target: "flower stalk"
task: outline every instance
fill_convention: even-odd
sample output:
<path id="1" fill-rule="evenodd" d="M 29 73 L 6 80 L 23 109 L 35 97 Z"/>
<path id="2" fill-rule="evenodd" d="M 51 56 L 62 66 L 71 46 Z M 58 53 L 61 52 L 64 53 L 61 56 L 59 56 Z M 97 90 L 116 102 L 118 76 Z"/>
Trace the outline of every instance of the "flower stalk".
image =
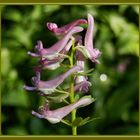
<path id="1" fill-rule="evenodd" d="M 74 94 L 75 96 L 74 91 L 74 79 L 75 75 L 73 74 L 71 75 L 70 88 L 70 101 L 71 103 L 75 103 L 75 97 Z M 70 67 L 73 67 L 74 63 L 74 51 L 75 51 L 74 47 L 75 41 L 73 40 L 72 48 L 70 58 Z M 73 122 L 76 118 L 76 109 L 74 109 L 71 113 L 71 121 Z M 77 127 L 76 126 L 72 126 L 72 135 L 77 135 Z"/>
<path id="2" fill-rule="evenodd" d="M 29 91 L 37 91 L 40 96 L 44 97 L 45 103 L 39 107 L 38 111 L 32 111 L 32 114 L 40 119 L 45 119 L 51 123 L 54 124 L 61 122 L 71 127 L 73 136 L 77 136 L 77 127 L 91 121 L 86 119 L 89 118 L 81 119 L 83 118 L 78 119 L 77 110 L 81 107 L 87 106 L 88 105 L 95 101 L 90 95 L 86 96 L 81 94 L 88 94 L 89 88 L 92 84 L 88 81 L 88 77 L 91 73 L 92 69 L 85 71 L 85 59 L 88 58 L 94 63 L 100 62 L 97 59 L 101 53 L 97 48 L 93 48 L 93 32 L 94 20 L 92 15 L 88 14 L 87 20 L 83 19 L 76 20 L 68 24 L 61 27 L 58 27 L 56 23 L 50 23 L 52 22 L 47 23 L 48 29 L 56 35 L 60 36 L 62 38 L 49 48 L 44 48 L 42 41 L 38 41 L 35 47 L 35 52 L 28 51 L 28 54 L 35 58 L 39 59 L 39 65 L 34 69 L 36 76 L 32 77 L 32 86 L 27 86 L 26 84 L 23 88 Z M 67 71 L 57 76 L 52 79 L 45 81 L 42 80 L 41 73 L 44 69 L 55 70 L 61 66 L 69 69 Z M 82 24 L 88 24 L 86 34 L 83 40 L 81 35 L 74 35 L 81 32 L 85 29 L 79 26 Z M 55 109 L 51 109 L 50 104 L 60 103 L 62 102 L 67 105 Z M 64 80 L 70 75 L 70 82 L 69 86 L 65 89 L 60 86 L 66 81 Z M 71 120 L 65 120 L 64 118 L 70 114 L 71 116 Z M 62 63 L 66 58 L 70 62 Z M 82 96 L 77 95 L 80 93 Z M 83 44 L 84 41 L 84 46 Z"/>

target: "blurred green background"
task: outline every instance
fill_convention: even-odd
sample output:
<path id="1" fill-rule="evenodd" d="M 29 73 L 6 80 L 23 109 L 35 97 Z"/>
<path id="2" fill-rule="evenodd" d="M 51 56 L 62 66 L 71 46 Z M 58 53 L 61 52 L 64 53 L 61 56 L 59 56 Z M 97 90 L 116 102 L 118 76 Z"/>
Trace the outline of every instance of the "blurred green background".
<path id="1" fill-rule="evenodd" d="M 138 59 L 139 55 L 139 7 L 135 5 L 61 5 L 10 5 L 1 7 L 2 17 L 2 30 L 1 67 L 1 74 L 2 78 L 1 82 L 2 88 L 2 112 L 1 116 L 2 128 L 2 134 L 7 135 L 71 135 L 71 128 L 61 123 L 55 124 L 50 124 L 48 121 L 39 119 L 31 115 L 31 110 L 37 110 L 38 106 L 41 104 L 42 100 L 36 93 L 30 92 L 23 90 L 23 84 L 32 85 L 30 80 L 33 75 L 32 68 L 37 65 L 37 60 L 27 55 L 27 51 L 33 51 L 37 40 L 42 40 L 44 44 L 48 47 L 55 43 L 58 39 L 46 28 L 46 22 L 56 22 L 60 26 L 80 18 L 86 18 L 88 13 L 92 14 L 95 18 L 94 37 L 94 46 L 100 49 L 102 53 L 101 57 L 99 59 L 101 64 L 96 66 L 88 60 L 85 67 L 90 68 L 94 67 L 96 68 L 91 77 L 89 78 L 93 85 L 88 94 L 92 94 L 97 99 L 96 102 L 89 106 L 78 110 L 78 115 L 84 117 L 90 116 L 95 117 L 100 117 L 100 119 L 94 121 L 84 126 L 78 128 L 78 135 L 138 135 L 139 113 L 138 100 L 138 69 L 139 63 Z M 56 76 L 59 71 L 61 74 L 61 69 L 51 72 L 47 70 L 44 71 L 44 80 Z"/>

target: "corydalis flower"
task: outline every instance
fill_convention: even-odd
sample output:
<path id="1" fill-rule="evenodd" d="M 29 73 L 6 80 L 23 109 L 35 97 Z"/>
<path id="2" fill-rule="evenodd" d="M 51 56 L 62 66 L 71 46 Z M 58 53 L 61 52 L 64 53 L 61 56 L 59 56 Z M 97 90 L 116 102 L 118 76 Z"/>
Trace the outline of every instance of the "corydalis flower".
<path id="1" fill-rule="evenodd" d="M 39 57 L 43 58 L 42 57 L 46 58 L 50 60 L 54 59 L 56 56 L 57 58 L 60 52 L 61 51 L 62 51 L 67 44 L 70 39 L 71 38 L 73 34 L 83 31 L 83 28 L 81 27 L 77 27 L 79 26 L 75 27 L 71 30 L 60 40 L 52 46 L 49 48 L 43 48 L 43 43 L 40 41 L 38 41 L 36 47 L 35 45 L 35 49 L 36 53 L 28 52 L 28 54 L 34 57 Z"/>
<path id="2" fill-rule="evenodd" d="M 101 55 L 101 53 L 98 49 L 93 47 L 93 34 L 94 24 L 94 20 L 92 16 L 93 15 L 88 14 L 88 25 L 84 41 L 84 46 L 80 45 L 76 47 L 78 50 L 79 50 L 88 58 L 93 62 L 95 62 L 99 63 L 100 62 L 96 59 Z"/>
<path id="3" fill-rule="evenodd" d="M 34 69 L 36 69 L 40 71 L 43 69 L 46 69 L 53 70 L 59 67 L 60 67 L 60 63 L 64 60 L 64 58 L 68 57 L 66 56 L 68 52 L 72 45 L 72 40 L 70 40 L 65 47 L 65 48 L 62 49 L 62 51 L 60 51 L 59 55 L 54 58 L 55 59 L 50 60 L 46 58 L 42 58 L 39 60 L 39 64 L 41 64 Z"/>
<path id="4" fill-rule="evenodd" d="M 67 58 L 68 57 L 67 54 L 69 51 L 74 41 L 75 43 L 80 41 L 81 40 L 81 36 L 77 36 L 73 38 L 71 38 L 71 39 L 67 44 L 60 52 L 58 56 L 51 60 L 50 60 L 46 58 L 41 58 L 39 62 L 41 64 L 36 68 L 40 70 L 44 69 L 48 69 L 53 70 L 59 67 L 61 62 L 65 59 L 63 58 Z"/>
<path id="5" fill-rule="evenodd" d="M 47 119 L 49 122 L 54 124 L 59 122 L 72 111 L 77 108 L 81 107 L 82 106 L 86 106 L 92 103 L 94 100 L 95 99 L 91 98 L 91 96 L 86 96 L 82 98 L 81 99 L 74 103 L 60 108 L 55 110 L 50 110 L 48 106 L 48 103 L 47 103 L 38 110 L 40 110 L 39 113 L 38 113 L 34 111 L 32 111 L 32 114 L 38 117 L 39 118 L 43 119 Z"/>
<path id="6" fill-rule="evenodd" d="M 96 60 L 100 55 L 101 53 L 97 48 L 93 48 L 93 34 L 94 24 L 94 20 L 92 16 L 93 15 L 88 14 L 88 26 L 85 37 L 85 42 L 84 40 L 85 46 L 89 54 L 89 59 L 90 57 L 91 61 L 95 62 L 99 62 L 100 61 Z"/>
<path id="7" fill-rule="evenodd" d="M 56 23 L 52 23 L 48 22 L 47 25 L 48 29 L 54 33 L 56 35 L 63 35 L 67 33 L 71 30 L 73 30 L 71 29 L 78 25 L 82 24 L 86 24 L 88 22 L 84 19 L 80 19 L 76 20 L 62 27 L 59 27 L 59 29 Z"/>
<path id="8" fill-rule="evenodd" d="M 66 72 L 53 79 L 48 81 L 44 81 L 40 80 L 40 72 L 36 72 L 37 75 L 35 75 L 37 76 L 32 78 L 32 84 L 35 86 L 33 87 L 25 86 L 23 87 L 27 90 L 36 90 L 44 93 L 45 94 L 50 94 L 55 91 L 55 90 L 57 87 L 58 86 L 71 74 L 80 70 L 82 68 L 78 66 L 75 66 Z"/>

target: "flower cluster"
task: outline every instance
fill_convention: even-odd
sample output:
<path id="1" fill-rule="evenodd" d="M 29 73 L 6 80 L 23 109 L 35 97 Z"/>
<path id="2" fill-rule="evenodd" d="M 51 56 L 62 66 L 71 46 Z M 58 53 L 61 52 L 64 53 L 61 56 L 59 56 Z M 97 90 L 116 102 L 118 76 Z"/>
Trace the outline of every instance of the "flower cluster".
<path id="1" fill-rule="evenodd" d="M 30 91 L 38 91 L 39 95 L 43 96 L 45 99 L 45 104 L 39 108 L 39 112 L 32 111 L 32 114 L 40 118 L 46 119 L 52 123 L 57 123 L 61 121 L 65 117 L 75 109 L 84 106 L 91 104 L 95 100 L 90 96 L 84 96 L 74 102 L 71 102 L 67 105 L 60 108 L 51 110 L 49 107 L 50 102 L 56 103 L 63 102 L 68 102 L 72 90 L 71 87 L 61 90 L 63 89 L 58 88 L 65 80 L 69 76 L 73 75 L 74 82 L 73 93 L 76 94 L 80 92 L 85 93 L 89 91 L 91 84 L 88 80 L 88 72 L 85 71 L 85 59 L 89 58 L 93 63 L 99 63 L 98 57 L 99 57 L 101 53 L 98 49 L 93 47 L 93 38 L 94 20 L 92 15 L 88 14 L 87 19 L 79 19 L 72 22 L 62 27 L 58 27 L 56 23 L 47 23 L 47 28 L 53 33 L 57 36 L 59 36 L 60 40 L 49 48 L 44 48 L 42 41 L 37 41 L 37 45 L 35 47 L 35 52 L 28 52 L 29 56 L 35 57 L 39 59 L 39 65 L 35 68 L 36 76 L 32 77 L 32 85 L 34 86 L 29 86 L 25 85 L 24 88 Z M 65 59 L 69 59 L 69 66 L 67 71 L 54 78 L 47 81 L 41 81 L 41 72 L 45 69 L 54 70 L 60 67 L 62 63 Z M 82 24 L 87 24 L 86 33 L 84 39 L 78 34 L 82 32 L 84 28 L 80 26 Z M 67 54 L 71 51 L 70 55 Z"/>

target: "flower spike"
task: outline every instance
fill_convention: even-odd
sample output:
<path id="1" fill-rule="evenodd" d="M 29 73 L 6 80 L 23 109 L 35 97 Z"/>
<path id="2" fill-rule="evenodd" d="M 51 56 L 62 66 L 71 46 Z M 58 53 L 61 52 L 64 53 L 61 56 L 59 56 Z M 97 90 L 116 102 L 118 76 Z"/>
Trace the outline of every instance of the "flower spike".
<path id="1" fill-rule="evenodd" d="M 94 20 L 91 14 L 87 14 L 87 20 L 83 19 L 79 19 L 61 27 L 60 27 L 55 23 L 48 22 L 47 27 L 51 32 L 58 36 L 58 41 L 50 47 L 45 48 L 41 40 L 37 41 L 37 43 L 34 49 L 34 52 L 28 52 L 29 55 L 38 58 L 39 65 L 33 69 L 36 74 L 31 81 L 33 86 L 29 86 L 25 85 L 24 89 L 31 91 L 37 91 L 39 95 L 45 98 L 46 103 L 39 107 L 38 111 L 32 111 L 32 115 L 33 115 L 41 119 L 45 119 L 49 121 L 49 122 L 53 124 L 61 122 L 71 126 L 73 131 L 72 131 L 75 136 L 77 132 L 75 131 L 74 126 L 76 128 L 81 125 L 89 122 L 88 117 L 84 119 L 80 118 L 75 118 L 77 117 L 76 110 L 81 107 L 86 106 L 90 104 L 96 100 L 90 96 L 91 95 L 82 97 L 84 95 L 80 93 L 86 93 L 89 91 L 89 87 L 92 85 L 88 80 L 88 76 L 92 74 L 93 68 L 85 71 L 85 59 L 87 58 L 94 62 L 99 63 L 98 58 L 101 53 L 98 49 L 93 47 L 93 38 Z M 41 72 L 45 69 L 54 70 L 60 66 L 68 68 L 67 71 L 47 81 L 41 80 Z M 84 36 L 78 36 L 75 34 L 82 32 L 83 28 L 80 25 L 82 24 L 87 24 L 87 28 L 86 30 L 84 39 L 81 38 Z M 50 106 L 51 104 L 60 103 L 67 103 L 63 107 L 59 107 L 56 109 L 52 109 Z M 61 87 L 61 84 L 71 75 L 70 86 L 65 85 Z M 71 113 L 72 111 L 71 121 L 63 119 L 64 118 Z M 77 126 L 77 120 L 79 124 Z M 69 59 L 65 61 L 65 59 Z"/>

